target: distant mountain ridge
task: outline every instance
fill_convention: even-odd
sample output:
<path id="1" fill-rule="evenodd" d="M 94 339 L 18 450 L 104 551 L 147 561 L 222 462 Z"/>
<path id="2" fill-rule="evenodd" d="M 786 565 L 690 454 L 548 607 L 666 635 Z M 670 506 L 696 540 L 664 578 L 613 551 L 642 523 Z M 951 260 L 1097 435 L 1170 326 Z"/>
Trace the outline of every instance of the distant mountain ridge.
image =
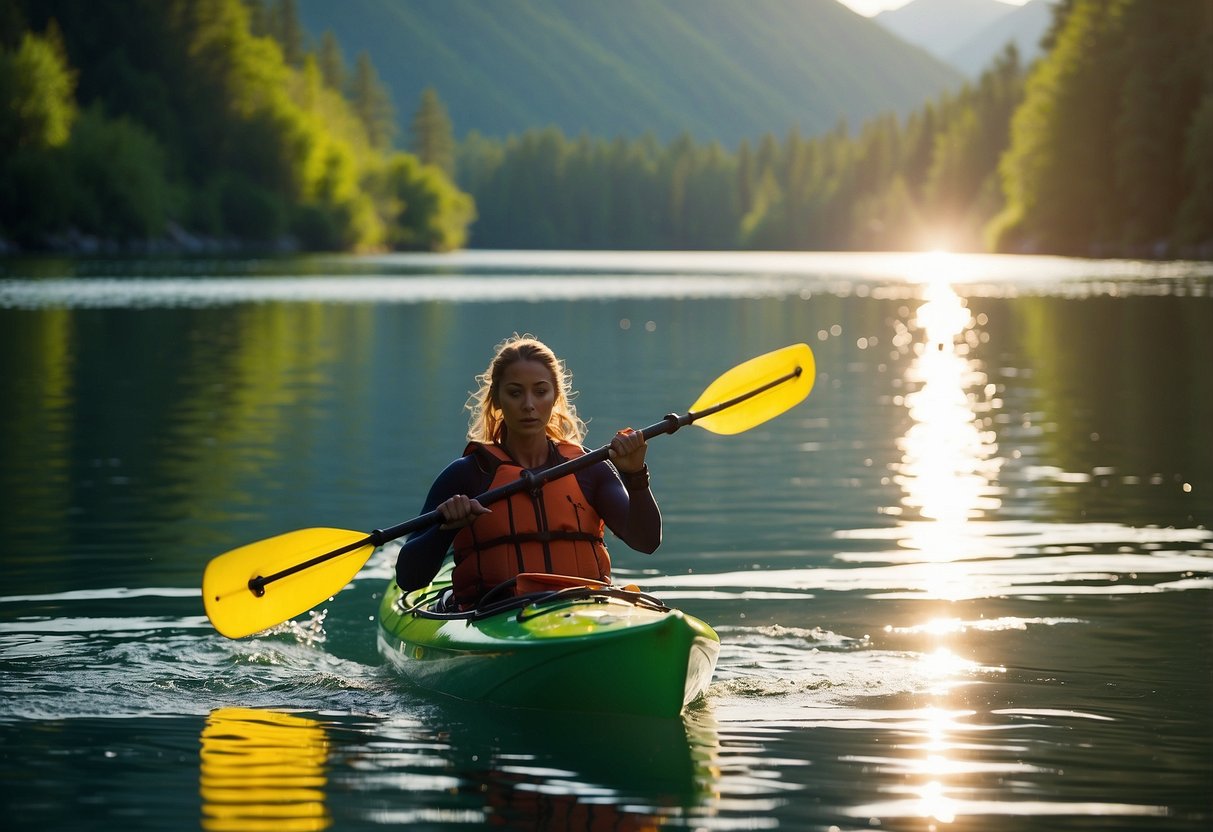
<path id="1" fill-rule="evenodd" d="M 825 132 L 844 118 L 853 125 L 882 112 L 906 113 L 964 81 L 958 71 L 831 0 L 507 0 L 298 0 L 299 16 L 313 38 L 331 29 L 349 57 L 366 50 L 392 92 L 401 128 L 405 128 L 425 86 L 434 86 L 450 114 L 457 137 L 473 130 L 498 138 L 553 124 L 571 135 L 638 136 L 648 132 L 665 141 L 685 131 L 698 140 L 718 140 L 727 145 L 796 127 L 806 134 Z"/>
<path id="2" fill-rule="evenodd" d="M 1003 50 L 1009 42 L 1014 42 L 1024 63 L 1028 63 L 1041 55 L 1040 42 L 1052 23 L 1055 0 L 1032 0 L 1023 6 L 1016 8 L 988 25 L 945 56 L 949 62 L 970 77 L 976 77 L 989 66 L 992 58 Z"/>
<path id="3" fill-rule="evenodd" d="M 905 41 L 919 46 L 958 69 L 971 78 L 976 78 L 1008 43 L 1014 41 L 1024 62 L 1029 61 L 1039 55 L 1039 43 L 1052 18 L 1051 5 L 1056 0 L 1033 0 L 1021 6 L 995 0 L 913 0 L 904 6 L 878 14 L 872 19 Z"/>

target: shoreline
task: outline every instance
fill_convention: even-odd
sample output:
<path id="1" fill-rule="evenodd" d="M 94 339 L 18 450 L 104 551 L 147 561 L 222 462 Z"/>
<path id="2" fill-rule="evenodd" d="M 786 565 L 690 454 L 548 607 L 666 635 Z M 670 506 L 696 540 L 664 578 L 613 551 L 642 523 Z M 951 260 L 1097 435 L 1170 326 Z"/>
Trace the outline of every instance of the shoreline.
<path id="1" fill-rule="evenodd" d="M 55 256 L 78 257 L 259 256 L 372 253 L 376 252 L 315 249 L 304 249 L 296 238 L 288 235 L 269 241 L 196 234 L 172 223 L 161 237 L 123 240 L 90 235 L 72 229 L 44 237 L 41 245 L 34 247 L 21 246 L 0 235 L 0 258 Z M 1049 251 L 1027 245 L 1010 251 L 953 252 L 959 254 L 1011 254 L 1099 259 L 1125 259 L 1155 261 L 1189 260 L 1213 262 L 1213 239 L 1197 244 L 1174 246 L 1164 241 L 1128 246 L 1093 245 L 1087 252 Z M 555 247 L 542 249 L 516 249 L 552 251 L 579 250 L 575 248 Z M 751 251 L 739 248 L 719 248 L 712 251 Z M 475 251 L 480 249 L 473 245 L 453 251 Z M 843 251 L 847 249 L 811 249 L 803 251 Z M 632 250 L 606 248 L 606 252 Z M 678 249 L 651 249 L 655 251 L 674 251 Z M 883 248 L 863 251 L 884 252 Z"/>

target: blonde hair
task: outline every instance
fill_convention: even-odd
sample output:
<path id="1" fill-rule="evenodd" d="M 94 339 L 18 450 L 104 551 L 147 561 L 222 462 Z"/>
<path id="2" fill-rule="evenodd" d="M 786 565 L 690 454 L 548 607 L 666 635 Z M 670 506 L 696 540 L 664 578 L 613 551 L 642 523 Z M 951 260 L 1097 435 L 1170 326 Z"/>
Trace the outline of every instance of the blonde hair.
<path id="1" fill-rule="evenodd" d="M 547 367 L 552 376 L 556 393 L 554 406 L 545 432 L 553 440 L 580 444 L 587 430 L 585 423 L 579 418 L 570 399 L 576 395 L 571 389 L 572 375 L 549 347 L 531 335 L 520 335 L 516 333 L 497 346 L 494 357 L 485 372 L 477 376 L 478 390 L 470 396 L 466 406 L 471 412 L 467 437 L 471 442 L 500 443 L 504 435 L 504 422 L 499 402 L 499 384 L 506 368 L 519 361 L 534 361 Z"/>

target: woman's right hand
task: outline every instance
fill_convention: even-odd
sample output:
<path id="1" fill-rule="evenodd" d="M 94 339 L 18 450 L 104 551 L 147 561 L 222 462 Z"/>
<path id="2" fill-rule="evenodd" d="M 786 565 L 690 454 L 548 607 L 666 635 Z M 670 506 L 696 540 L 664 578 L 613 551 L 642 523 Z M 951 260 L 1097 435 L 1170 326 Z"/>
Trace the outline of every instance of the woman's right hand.
<path id="1" fill-rule="evenodd" d="M 437 510 L 442 516 L 444 522 L 440 525 L 440 529 L 460 529 L 472 524 L 480 515 L 491 513 L 490 509 L 484 507 L 476 499 L 460 494 L 449 498 L 438 506 Z"/>

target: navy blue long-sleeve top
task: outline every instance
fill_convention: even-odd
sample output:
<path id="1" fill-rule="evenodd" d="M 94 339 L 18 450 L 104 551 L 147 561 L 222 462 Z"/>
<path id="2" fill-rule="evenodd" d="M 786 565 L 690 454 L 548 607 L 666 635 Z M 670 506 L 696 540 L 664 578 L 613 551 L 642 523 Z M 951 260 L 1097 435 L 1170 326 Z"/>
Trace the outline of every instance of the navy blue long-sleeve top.
<path id="1" fill-rule="evenodd" d="M 611 462 L 602 461 L 574 474 L 584 495 L 612 533 L 632 549 L 645 553 L 654 552 L 661 542 L 661 516 L 655 500 L 647 485 L 626 486 Z M 443 529 L 436 525 L 409 537 L 400 550 L 396 566 L 397 582 L 403 590 L 409 591 L 428 585 L 438 572 L 457 534 L 458 529 Z M 493 475 L 481 467 L 473 454 L 455 460 L 443 470 L 433 483 L 422 508 L 422 513 L 428 513 L 450 497 L 461 494 L 473 497 L 488 491 Z M 558 453 L 554 443 L 550 443 L 549 459 L 543 467 L 532 470 L 537 473 L 565 461 Z"/>

